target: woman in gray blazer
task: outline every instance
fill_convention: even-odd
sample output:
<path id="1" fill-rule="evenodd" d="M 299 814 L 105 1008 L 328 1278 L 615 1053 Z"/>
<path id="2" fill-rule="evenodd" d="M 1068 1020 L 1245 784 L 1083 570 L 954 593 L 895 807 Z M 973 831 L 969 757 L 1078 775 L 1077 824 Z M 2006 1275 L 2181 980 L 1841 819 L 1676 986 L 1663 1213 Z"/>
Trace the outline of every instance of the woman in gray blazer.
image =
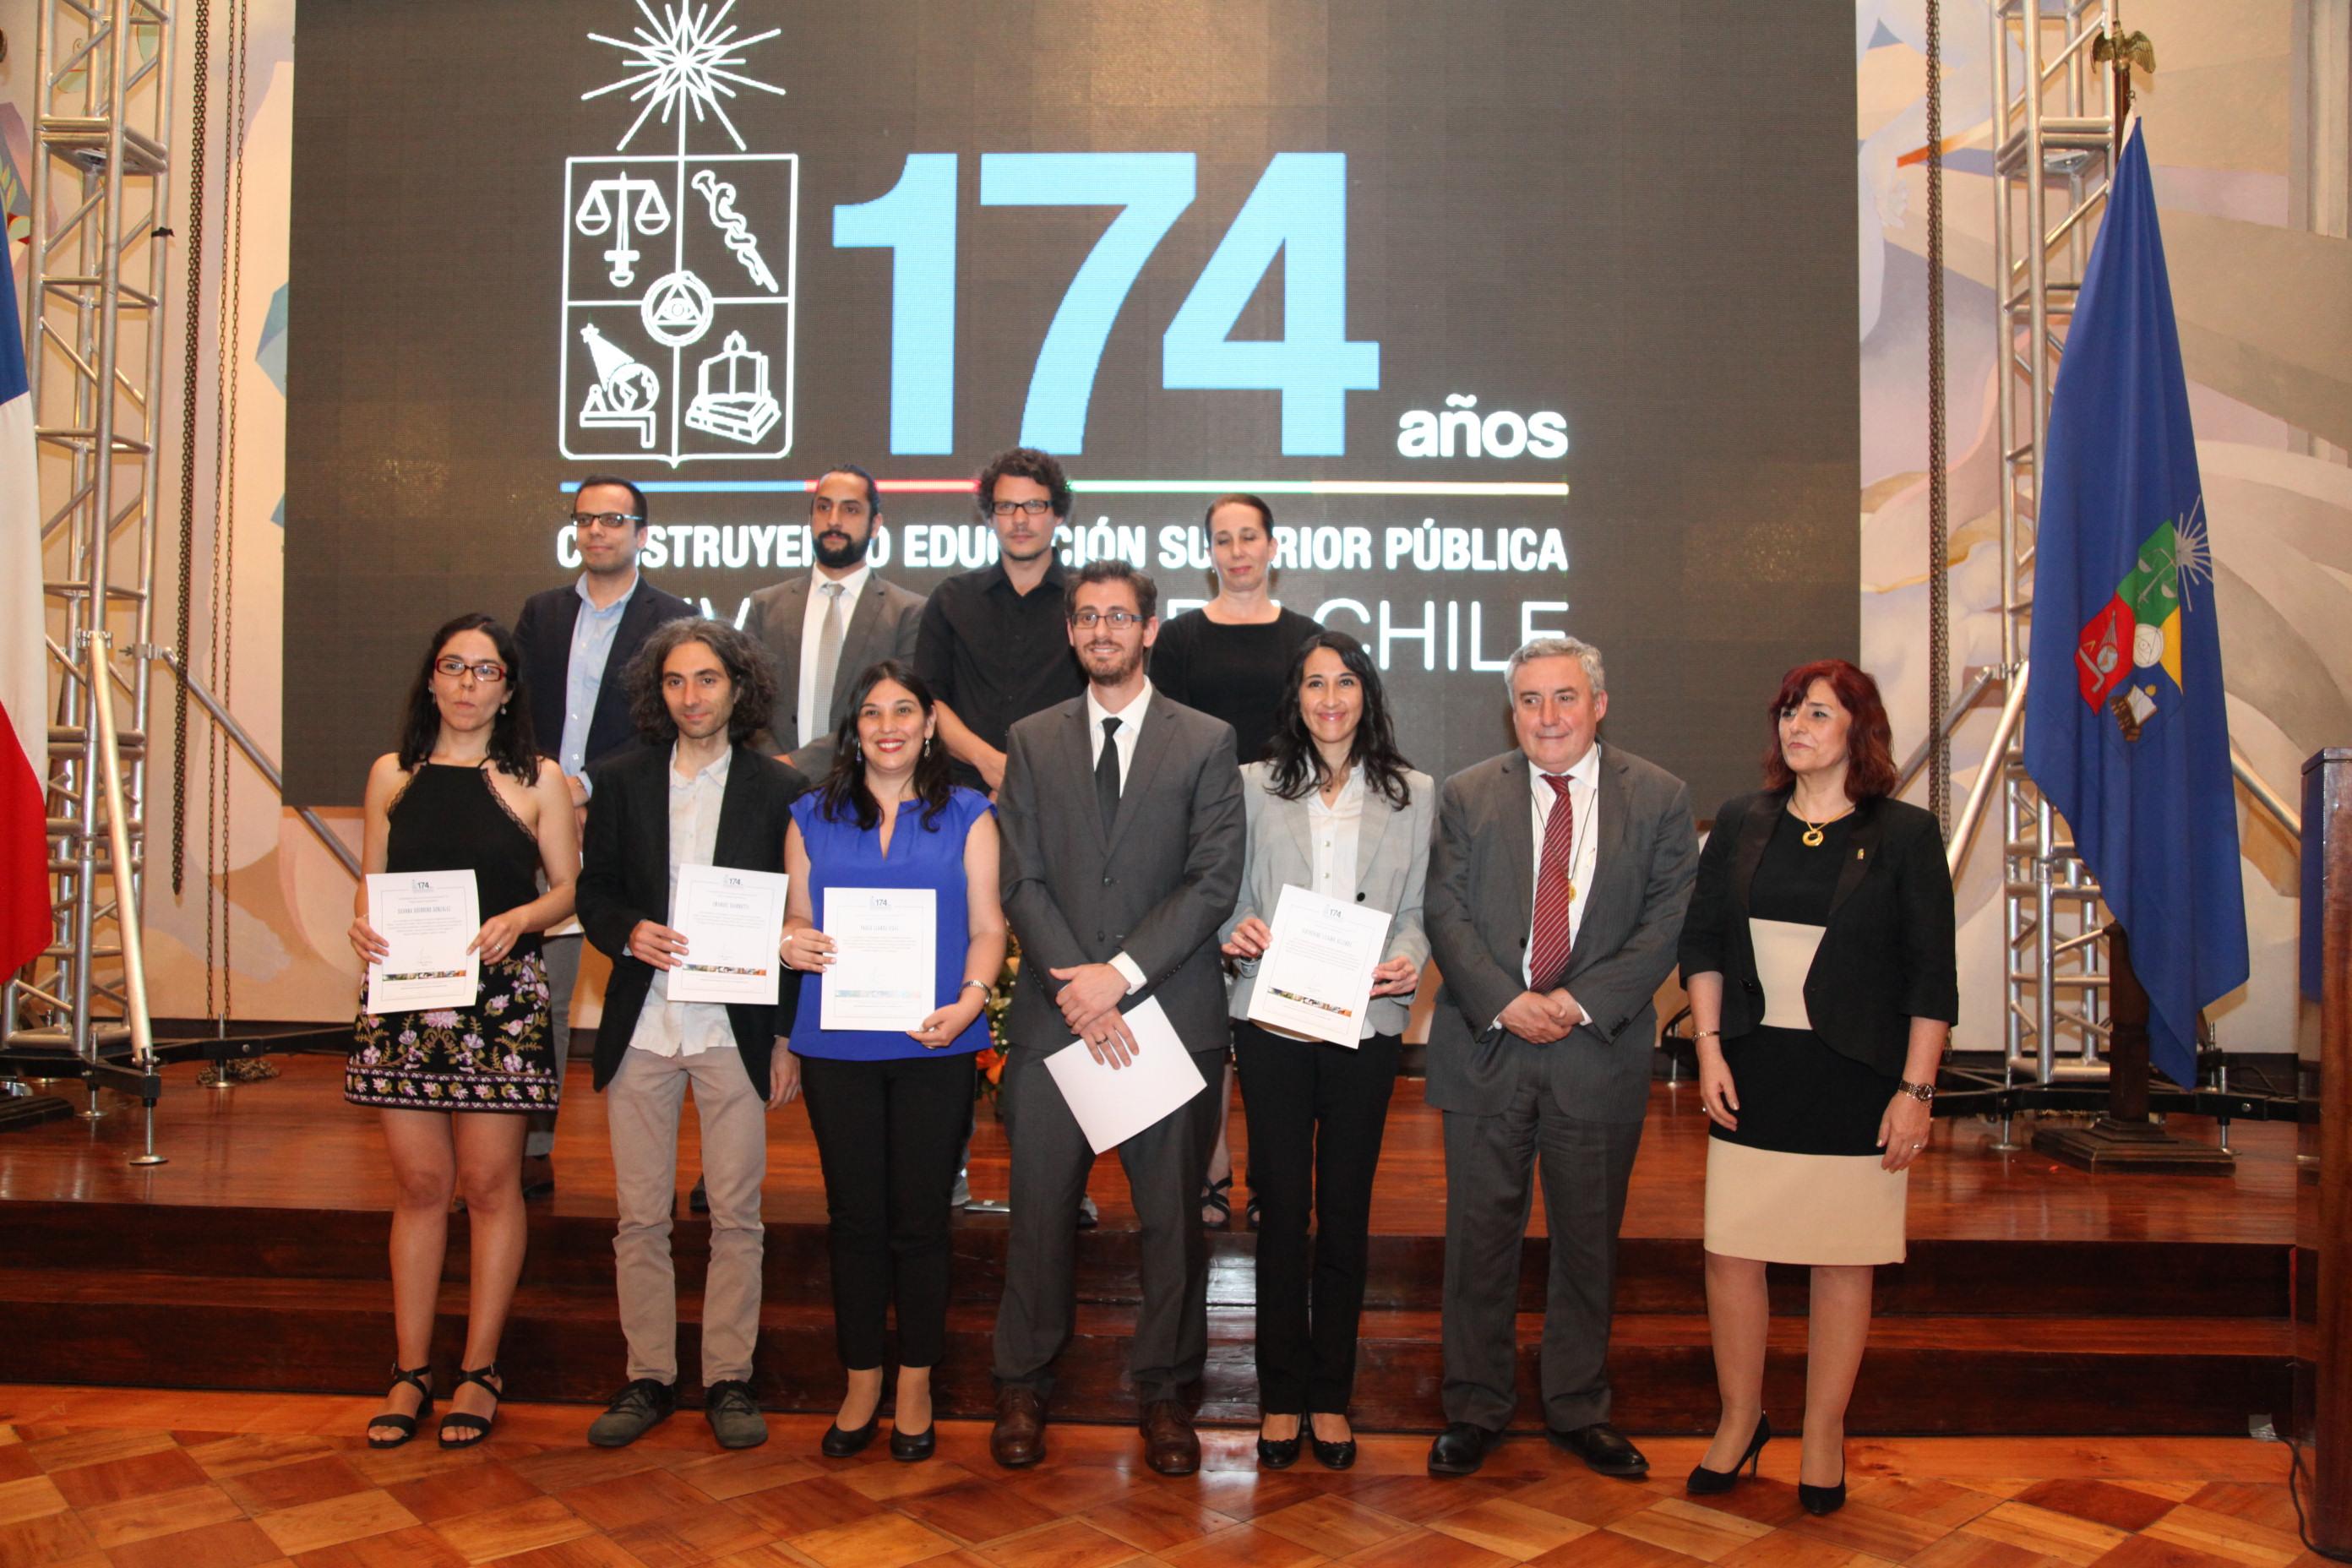
<path id="1" fill-rule="evenodd" d="M 1421 915 L 1436 788 L 1398 753 L 1379 673 L 1362 645 L 1346 633 L 1321 631 L 1293 659 L 1267 758 L 1243 768 L 1248 839 L 1243 890 L 1223 934 L 1223 951 L 1239 968 L 1229 1001 L 1248 1131 L 1253 1189 L 1263 1216 L 1257 1249 L 1257 1366 L 1261 1387 L 1260 1463 L 1276 1469 L 1296 1462 L 1304 1435 L 1325 1467 L 1346 1469 L 1356 1457 L 1348 1415 L 1364 1288 L 1371 1189 L 1410 1004 L 1429 951 Z M 1389 937 L 1359 1043 L 1352 1048 L 1273 1031 L 1248 1021 L 1251 998 L 1278 896 L 1288 884 L 1391 913 Z"/>

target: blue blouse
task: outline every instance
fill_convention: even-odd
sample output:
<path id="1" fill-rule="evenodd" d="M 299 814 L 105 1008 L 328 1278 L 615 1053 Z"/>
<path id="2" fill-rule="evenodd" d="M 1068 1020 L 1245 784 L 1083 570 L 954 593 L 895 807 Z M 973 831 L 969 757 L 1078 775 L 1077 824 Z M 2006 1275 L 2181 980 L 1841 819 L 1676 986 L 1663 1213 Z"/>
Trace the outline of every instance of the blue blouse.
<path id="1" fill-rule="evenodd" d="M 853 814 L 835 821 L 824 816 L 822 790 L 810 790 L 791 807 L 811 864 L 805 886 L 813 916 L 822 926 L 824 889 L 833 886 L 861 889 L 929 889 L 935 892 L 940 927 L 936 948 L 935 1006 L 951 1004 L 961 990 L 969 945 L 968 883 L 963 852 L 972 824 L 994 809 L 981 793 L 957 785 L 937 816 L 927 820 L 920 801 L 901 802 L 887 856 L 880 848 L 879 828 L 860 829 Z M 929 1049 L 904 1032 L 821 1028 L 823 978 L 813 973 L 802 986 L 789 1047 L 798 1056 L 856 1061 L 975 1053 L 991 1043 L 985 1012 L 944 1048 Z"/>

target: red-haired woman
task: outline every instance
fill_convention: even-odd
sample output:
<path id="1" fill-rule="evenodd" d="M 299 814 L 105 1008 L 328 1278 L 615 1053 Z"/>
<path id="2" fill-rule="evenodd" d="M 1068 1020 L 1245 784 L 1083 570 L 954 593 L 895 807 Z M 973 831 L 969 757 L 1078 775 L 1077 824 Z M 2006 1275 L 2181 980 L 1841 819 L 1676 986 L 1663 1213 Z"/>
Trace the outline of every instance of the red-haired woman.
<path id="1" fill-rule="evenodd" d="M 1829 658 L 1790 671 L 1769 706 L 1774 734 L 1763 760 L 1766 789 L 1722 805 L 1704 853 L 1678 952 L 1697 1038 L 1702 1102 L 1711 1122 L 1705 1218 L 1706 1279 L 1722 1412 L 1713 1442 L 1686 1485 L 1695 1495 L 1729 1490 L 1743 1466 L 1752 1471 L 1772 1430 L 1762 1407 L 1769 1261 L 1811 1266 L 1800 1501 L 1822 1515 L 1843 1504 L 1843 1418 L 1871 1323 L 1874 1267 L 1904 1258 L 1906 1171 L 1927 1146 L 1936 1070 L 1957 1014 L 1954 905 L 1941 836 L 1930 814 L 1895 799 L 1890 727 L 1874 679 L 1848 662 Z"/>

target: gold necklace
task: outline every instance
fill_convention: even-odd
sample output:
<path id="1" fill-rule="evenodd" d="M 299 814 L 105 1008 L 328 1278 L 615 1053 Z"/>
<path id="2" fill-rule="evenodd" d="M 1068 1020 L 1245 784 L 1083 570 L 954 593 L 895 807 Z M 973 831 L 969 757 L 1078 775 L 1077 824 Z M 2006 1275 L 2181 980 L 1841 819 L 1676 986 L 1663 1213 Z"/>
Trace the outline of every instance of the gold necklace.
<path id="1" fill-rule="evenodd" d="M 1795 810 L 1792 800 L 1790 810 L 1805 826 L 1805 830 L 1801 836 L 1801 842 L 1808 848 L 1820 847 L 1824 841 L 1824 828 L 1853 814 L 1857 807 L 1851 803 L 1844 810 L 1819 822 L 1812 821 Z"/>

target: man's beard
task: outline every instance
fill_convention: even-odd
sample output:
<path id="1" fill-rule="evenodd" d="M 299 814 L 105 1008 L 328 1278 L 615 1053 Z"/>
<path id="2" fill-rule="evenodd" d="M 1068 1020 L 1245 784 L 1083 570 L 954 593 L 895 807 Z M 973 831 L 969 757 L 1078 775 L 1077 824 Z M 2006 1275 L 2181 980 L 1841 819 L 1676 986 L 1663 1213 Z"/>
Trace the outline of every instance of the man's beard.
<path id="1" fill-rule="evenodd" d="M 1082 655 L 1082 662 L 1090 681 L 1101 686 L 1118 686 L 1129 679 L 1142 668 L 1147 649 L 1139 647 L 1133 650 L 1131 658 L 1122 659 L 1116 667 L 1106 671 L 1096 662 L 1097 656 L 1089 652 Z"/>
<path id="2" fill-rule="evenodd" d="M 871 534 L 844 545 L 828 545 L 822 534 L 818 537 L 815 547 L 816 559 L 820 565 L 835 570 L 856 566 L 865 560 L 871 544 Z"/>

